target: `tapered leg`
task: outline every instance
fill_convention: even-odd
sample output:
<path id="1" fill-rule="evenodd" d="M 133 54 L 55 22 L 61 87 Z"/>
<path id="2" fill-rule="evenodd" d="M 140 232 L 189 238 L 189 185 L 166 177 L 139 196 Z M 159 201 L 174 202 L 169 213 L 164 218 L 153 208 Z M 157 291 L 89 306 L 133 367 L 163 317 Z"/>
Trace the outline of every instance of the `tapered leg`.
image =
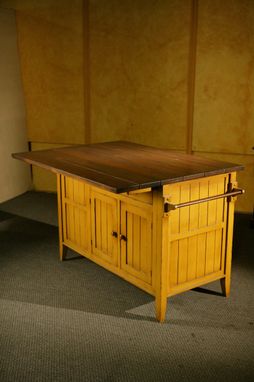
<path id="1" fill-rule="evenodd" d="M 161 245 L 159 245 L 157 273 L 157 282 L 155 303 L 156 309 L 156 318 L 159 322 L 163 322 L 166 316 L 167 302 L 167 296 L 168 274 L 168 263 L 169 247 L 168 243 L 169 233 L 169 222 L 168 217 L 163 217 L 161 223 Z"/>
<path id="2" fill-rule="evenodd" d="M 232 254 L 233 231 L 234 219 L 234 207 L 236 198 L 232 197 L 228 203 L 227 224 L 226 252 L 225 265 L 225 276 L 224 278 L 220 280 L 221 284 L 222 292 L 224 296 L 228 297 L 230 293 L 231 276 Z M 231 172 L 230 177 L 231 188 L 237 187 L 236 178 L 236 173 L 232 173 Z"/>
<path id="3" fill-rule="evenodd" d="M 225 297 L 228 297 L 230 294 L 230 277 L 226 277 L 222 279 L 220 279 L 220 280 L 222 292 Z"/>
<path id="4" fill-rule="evenodd" d="M 62 199 L 61 180 L 61 175 L 59 174 L 57 174 L 57 187 L 58 207 L 58 217 L 59 237 L 59 253 L 60 259 L 61 261 L 65 259 L 67 251 L 67 247 L 63 244 L 63 225 L 62 206 Z"/>
<path id="5" fill-rule="evenodd" d="M 156 310 L 156 317 L 157 321 L 162 322 L 165 320 L 167 307 L 167 297 L 165 296 L 163 296 L 159 295 L 161 296 L 156 296 L 155 302 Z"/>
<path id="6" fill-rule="evenodd" d="M 60 260 L 63 261 L 66 257 L 68 248 L 62 243 L 61 244 L 59 240 L 59 252 Z"/>

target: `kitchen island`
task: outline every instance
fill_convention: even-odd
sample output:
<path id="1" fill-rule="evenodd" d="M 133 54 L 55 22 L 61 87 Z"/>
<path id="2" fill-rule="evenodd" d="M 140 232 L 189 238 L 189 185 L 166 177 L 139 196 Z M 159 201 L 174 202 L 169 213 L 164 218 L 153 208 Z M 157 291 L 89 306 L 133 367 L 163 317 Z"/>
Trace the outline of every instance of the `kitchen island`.
<path id="1" fill-rule="evenodd" d="M 243 190 L 238 188 L 236 180 L 236 172 L 244 168 L 239 165 L 225 162 L 210 160 L 200 157 L 123 141 L 117 141 L 14 154 L 13 157 L 56 173 L 57 181 L 59 228 L 59 248 L 61 261 L 65 258 L 67 248 L 71 248 L 80 254 L 138 287 L 155 297 L 157 321 L 163 322 L 165 318 L 168 297 L 205 284 L 215 280 L 220 280 L 223 294 L 228 297 L 230 289 L 234 207 L 236 196 L 242 194 Z"/>

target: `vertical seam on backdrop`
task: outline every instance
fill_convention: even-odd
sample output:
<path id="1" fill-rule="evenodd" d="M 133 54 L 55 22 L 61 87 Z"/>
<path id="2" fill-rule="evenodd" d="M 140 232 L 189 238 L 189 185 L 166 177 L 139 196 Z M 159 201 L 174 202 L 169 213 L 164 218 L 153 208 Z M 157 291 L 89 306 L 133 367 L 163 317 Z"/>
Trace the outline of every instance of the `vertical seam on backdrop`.
<path id="1" fill-rule="evenodd" d="M 84 136 L 85 144 L 91 143 L 91 130 L 90 107 L 90 29 L 89 4 L 89 0 L 83 0 L 83 60 L 84 92 L 84 115 L 85 129 Z"/>
<path id="2" fill-rule="evenodd" d="M 189 50 L 188 73 L 188 80 L 187 113 L 187 141 L 186 150 L 188 154 L 192 154 L 193 148 L 192 149 L 193 135 L 194 112 L 195 90 L 196 61 L 197 47 L 197 40 L 198 18 L 198 0 L 191 0 L 191 10 L 190 31 Z"/>

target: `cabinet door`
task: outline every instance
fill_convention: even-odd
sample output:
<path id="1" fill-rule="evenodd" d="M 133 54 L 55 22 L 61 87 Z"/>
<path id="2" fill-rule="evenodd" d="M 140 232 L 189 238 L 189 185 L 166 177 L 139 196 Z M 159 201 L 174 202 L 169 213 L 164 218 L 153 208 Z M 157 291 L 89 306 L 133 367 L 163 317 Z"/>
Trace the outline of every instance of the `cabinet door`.
<path id="1" fill-rule="evenodd" d="M 121 206 L 121 269 L 135 277 L 148 283 L 151 284 L 152 266 L 152 213 L 149 208 L 143 207 L 139 207 L 123 202 Z"/>
<path id="2" fill-rule="evenodd" d="M 118 240 L 117 209 L 117 200 L 111 197 L 107 196 L 102 193 L 93 190 L 91 194 L 91 206 L 92 228 L 92 253 L 99 258 L 108 262 L 114 265 L 117 265 Z"/>
<path id="3" fill-rule="evenodd" d="M 89 187 L 83 182 L 66 176 L 62 176 L 62 184 L 63 230 L 64 244 L 76 250 L 83 252 L 90 252 L 90 220 L 89 207 Z"/>

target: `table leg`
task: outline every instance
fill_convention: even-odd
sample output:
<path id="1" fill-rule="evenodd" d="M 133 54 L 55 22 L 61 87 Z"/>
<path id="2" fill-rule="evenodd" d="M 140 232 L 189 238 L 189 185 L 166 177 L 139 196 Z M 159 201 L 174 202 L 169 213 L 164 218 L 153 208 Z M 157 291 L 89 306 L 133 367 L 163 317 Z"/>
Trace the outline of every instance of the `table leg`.
<path id="1" fill-rule="evenodd" d="M 67 251 L 67 247 L 63 244 L 63 225 L 62 206 L 62 199 L 61 180 L 61 175 L 59 174 L 57 174 L 57 188 L 58 208 L 58 216 L 59 236 L 59 251 L 60 259 L 61 261 L 65 259 Z"/>
<path id="2" fill-rule="evenodd" d="M 65 258 L 67 253 L 67 249 L 68 249 L 64 244 L 60 242 L 60 239 L 59 242 L 59 253 L 60 259 L 62 262 Z"/>
<path id="3" fill-rule="evenodd" d="M 225 277 L 220 280 L 221 282 L 221 286 L 222 292 L 224 296 L 228 297 L 230 293 L 231 276 L 232 254 L 233 231 L 234 219 L 234 207 L 236 199 L 235 197 L 231 197 L 231 199 L 228 203 L 227 226 L 226 248 L 225 269 Z M 232 173 L 231 175 L 230 173 L 230 181 L 232 184 L 232 188 L 237 187 L 236 178 L 236 173 Z"/>
<path id="4" fill-rule="evenodd" d="M 169 237 L 169 222 L 168 217 L 162 217 L 162 223 L 161 227 L 162 231 L 161 239 L 162 239 L 161 243 L 158 247 L 158 259 L 157 278 L 157 282 L 155 302 L 156 310 L 156 319 L 160 322 L 164 321 L 166 316 L 167 302 L 167 295 L 168 273 L 168 263 L 169 247 L 168 243 Z"/>
<path id="5" fill-rule="evenodd" d="M 220 279 L 220 281 L 222 292 L 222 294 L 226 297 L 228 297 L 230 293 L 230 277 L 226 277 L 222 279 Z"/>
<path id="6" fill-rule="evenodd" d="M 158 295 L 155 300 L 156 312 L 156 317 L 157 321 L 162 322 L 165 320 L 167 307 L 167 298 L 166 296 Z"/>

